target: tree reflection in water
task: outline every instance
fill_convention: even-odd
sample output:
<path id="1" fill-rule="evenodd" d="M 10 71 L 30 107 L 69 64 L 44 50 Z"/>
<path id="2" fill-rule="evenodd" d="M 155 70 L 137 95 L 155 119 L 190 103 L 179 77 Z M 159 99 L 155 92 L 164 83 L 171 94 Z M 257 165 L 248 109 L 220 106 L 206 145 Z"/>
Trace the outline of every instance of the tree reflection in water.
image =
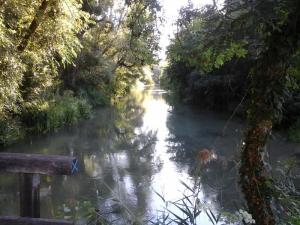
<path id="1" fill-rule="evenodd" d="M 71 219 L 75 219 L 84 223 L 87 214 L 92 219 L 95 214 L 111 221 L 118 220 L 118 224 L 126 224 L 130 221 L 142 221 L 148 208 L 152 174 L 158 171 L 153 160 L 154 149 L 156 142 L 156 132 L 142 130 L 144 109 L 142 103 L 148 92 L 137 92 L 123 100 L 113 107 L 99 110 L 94 119 L 82 123 L 75 127 L 71 127 L 57 133 L 41 137 L 36 140 L 26 140 L 18 145 L 10 147 L 9 152 L 26 152 L 48 154 L 74 155 L 78 157 L 80 162 L 80 175 L 73 177 L 43 177 L 41 194 L 42 200 L 42 216 L 47 217 L 53 217 Z M 1 186 L 1 192 L 14 194 L 10 195 L 6 194 L 5 198 L 13 199 L 16 203 L 9 212 L 2 210 L 5 206 L 0 204 L 0 214 L 18 214 L 17 195 L 17 188 L 9 189 L 16 185 L 14 177 L 0 179 L 5 184 Z"/>
<path id="2" fill-rule="evenodd" d="M 214 201 L 219 210 L 234 211 L 239 207 L 244 204 L 241 192 L 238 186 L 238 180 L 239 154 L 242 144 L 242 137 L 244 130 L 243 124 L 239 118 L 233 118 L 229 121 L 232 115 L 217 113 L 202 109 L 185 106 L 168 101 L 173 105 L 167 124 L 169 132 L 168 143 L 168 150 L 173 155 L 172 159 L 183 166 L 189 164 L 189 173 L 194 179 L 196 184 L 201 184 L 204 195 Z M 293 156 L 294 152 L 297 152 L 299 145 L 286 142 L 277 134 L 275 138 L 270 143 L 267 147 L 270 155 L 270 163 L 275 166 L 279 160 L 283 160 Z M 203 163 L 203 159 L 207 159 L 208 163 Z M 281 149 L 285 149 L 284 153 Z"/>
<path id="3" fill-rule="evenodd" d="M 233 120 L 228 124 L 226 132 L 223 132 L 229 116 L 193 108 L 181 105 L 171 106 L 167 104 L 161 90 L 154 89 L 150 91 L 135 92 L 113 107 L 99 109 L 92 119 L 49 135 L 30 138 L 6 150 L 12 152 L 20 152 L 65 155 L 73 155 L 79 158 L 81 172 L 78 176 L 70 177 L 43 177 L 41 192 L 42 216 L 48 218 L 63 218 L 75 220 L 80 224 L 86 224 L 87 220 L 96 221 L 107 220 L 117 224 L 146 224 L 145 221 L 157 216 L 164 206 L 155 191 L 163 195 L 168 200 L 179 200 L 186 189 L 181 185 L 181 180 L 189 185 L 200 184 L 200 190 L 199 194 L 202 202 L 209 202 L 214 212 L 224 208 L 228 211 L 233 204 L 232 200 L 239 200 L 236 177 L 237 157 L 240 148 L 243 125 L 237 120 Z M 18 215 L 18 177 L 13 175 L 0 175 L 0 215 Z M 272 152 L 276 160 L 283 154 L 281 149 L 285 149 L 285 156 L 290 152 L 295 152 L 300 146 L 278 142 L 271 142 Z M 207 225 L 211 224 L 205 215 L 201 218 L 201 224 Z M 198 157 L 209 160 L 206 164 L 200 162 Z"/>
<path id="4" fill-rule="evenodd" d="M 226 121 L 223 116 L 217 115 L 211 112 L 179 106 L 175 106 L 168 120 L 168 127 L 170 134 L 168 139 L 169 147 L 169 152 L 173 154 L 173 160 L 184 165 L 189 164 L 189 173 L 194 179 L 195 184 L 200 184 L 205 196 L 209 197 L 219 209 L 234 210 L 241 200 L 239 197 L 239 190 L 237 186 L 237 163 L 235 160 L 237 157 L 240 141 L 240 137 L 242 130 L 242 126 L 234 122 L 225 135 L 222 134 L 223 128 Z M 191 115 L 195 118 L 190 118 Z"/>

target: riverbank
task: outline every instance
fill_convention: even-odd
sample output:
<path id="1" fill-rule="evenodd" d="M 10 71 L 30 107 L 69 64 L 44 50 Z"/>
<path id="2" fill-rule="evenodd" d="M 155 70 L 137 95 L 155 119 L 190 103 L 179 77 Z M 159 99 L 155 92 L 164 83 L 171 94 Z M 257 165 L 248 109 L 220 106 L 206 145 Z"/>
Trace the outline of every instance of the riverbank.
<path id="1" fill-rule="evenodd" d="M 247 105 L 249 104 L 249 100 L 246 89 L 247 84 L 247 80 L 241 80 L 241 76 L 232 76 L 224 74 L 221 75 L 209 74 L 202 76 L 198 74 L 186 75 L 187 77 L 192 76 L 193 82 L 187 82 L 184 88 L 180 86 L 183 84 L 172 79 L 172 75 L 163 74 L 160 82 L 162 87 L 171 93 L 168 99 L 169 103 L 175 105 L 180 103 L 217 112 L 225 112 L 238 117 L 245 119 L 247 115 Z M 280 117 L 281 119 L 276 121 L 275 128 L 277 130 L 281 130 L 288 134 L 289 141 L 300 142 L 300 96 L 297 91 L 292 94 L 285 96 L 285 101 L 284 108 Z"/>
<path id="2" fill-rule="evenodd" d="M 74 124 L 83 119 L 89 119 L 92 113 L 92 106 L 87 99 L 73 96 L 70 92 L 66 92 L 63 96 L 58 96 L 48 101 L 40 102 L 37 104 L 30 104 L 23 113 L 18 114 L 14 119 L 3 121 L 1 121 L 0 126 L 0 146 L 6 146 L 15 143 L 28 135 L 35 135 L 49 132 L 58 130 L 62 127 Z"/>

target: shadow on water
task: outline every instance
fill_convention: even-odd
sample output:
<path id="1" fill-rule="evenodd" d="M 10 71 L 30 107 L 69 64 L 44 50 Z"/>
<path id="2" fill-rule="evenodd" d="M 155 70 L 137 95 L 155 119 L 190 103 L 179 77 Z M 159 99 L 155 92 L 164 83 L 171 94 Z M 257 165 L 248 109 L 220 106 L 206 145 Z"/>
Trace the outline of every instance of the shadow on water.
<path id="1" fill-rule="evenodd" d="M 185 190 L 180 181 L 192 185 L 200 180 L 201 184 L 201 200 L 211 205 L 213 210 L 230 209 L 233 205 L 233 201 L 240 202 L 239 191 L 237 187 L 236 170 L 238 163 L 238 157 L 244 125 L 236 119 L 227 124 L 228 115 L 218 114 L 181 105 L 172 108 L 165 99 L 166 92 L 155 88 L 149 90 L 135 91 L 123 101 L 119 102 L 116 106 L 97 110 L 93 119 L 48 135 L 30 138 L 5 150 L 11 152 L 18 152 L 65 155 L 74 155 L 79 159 L 81 172 L 78 176 L 43 177 L 41 192 L 41 212 L 43 217 L 73 219 L 82 224 L 96 216 L 103 218 L 116 224 L 131 224 L 136 221 L 142 224 L 156 216 L 164 205 L 156 191 L 169 200 L 177 200 Z M 0 174 L 0 215 L 18 215 L 18 177 L 14 175 Z M 295 153 L 299 145 L 288 143 L 279 138 L 270 144 L 269 149 L 272 150 L 271 158 L 274 162 L 282 157 Z M 208 164 L 201 161 L 203 157 L 209 157 L 211 152 L 214 157 Z M 203 225 L 210 224 L 207 216 L 202 216 L 201 220 Z M 285 152 L 280 151 L 284 148 Z"/>

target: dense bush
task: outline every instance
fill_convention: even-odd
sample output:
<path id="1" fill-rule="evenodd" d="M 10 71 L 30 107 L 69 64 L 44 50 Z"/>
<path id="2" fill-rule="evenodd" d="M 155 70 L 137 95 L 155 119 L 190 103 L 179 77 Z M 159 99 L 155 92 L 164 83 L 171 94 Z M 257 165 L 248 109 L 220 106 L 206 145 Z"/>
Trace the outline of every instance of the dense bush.
<path id="1" fill-rule="evenodd" d="M 253 67 L 256 63 L 257 58 L 255 54 L 258 52 L 258 44 L 260 40 L 255 34 L 255 30 L 249 30 L 250 34 L 246 41 L 240 41 L 238 33 L 232 33 L 233 37 L 230 43 L 219 45 L 210 34 L 213 29 L 219 35 L 226 34 L 231 28 L 224 25 L 222 33 L 218 33 L 217 24 L 223 24 L 219 20 L 225 23 L 221 12 L 212 6 L 207 6 L 202 9 L 194 8 L 191 4 L 181 9 L 180 16 L 177 21 L 178 28 L 174 39 L 172 39 L 167 53 L 168 65 L 164 71 L 161 83 L 164 87 L 176 93 L 184 103 L 200 105 L 203 107 L 220 110 L 227 110 L 231 112 L 235 110 L 237 106 L 241 106 L 237 112 L 241 115 L 246 116 L 246 107 L 250 101 L 251 90 L 250 89 L 253 79 Z M 295 123 L 300 116 L 300 61 L 299 52 L 291 57 L 289 64 L 287 80 L 282 82 L 284 93 L 282 98 L 275 96 L 275 101 L 279 110 L 277 122 L 287 127 Z M 293 127 L 293 132 L 295 137 L 295 128 Z"/>
<path id="2" fill-rule="evenodd" d="M 11 120 L 1 120 L 0 123 L 0 145 L 4 146 L 10 144 L 23 137 L 24 135 L 24 130 L 22 130 L 20 124 L 15 121 L 10 119 Z"/>
<path id="3" fill-rule="evenodd" d="M 110 0 L 105 1 L 75 0 L 58 1 L 38 0 L 12 0 L 10 1 L 0 1 L 0 145 L 4 145 L 14 142 L 28 132 L 45 132 L 58 129 L 64 125 L 76 123 L 80 118 L 87 118 L 90 114 L 91 106 L 110 104 L 112 99 L 120 93 L 126 95 L 135 81 L 141 78 L 143 74 L 135 73 L 145 66 L 155 63 L 155 52 L 158 48 L 158 36 L 157 23 L 160 6 L 157 0 L 125 1 L 121 2 Z M 67 90 L 71 90 L 75 95 L 60 95 Z M 116 20 L 122 10 L 125 15 Z"/>
<path id="4" fill-rule="evenodd" d="M 31 105 L 27 110 L 26 115 L 24 118 L 24 123 L 28 127 L 30 132 L 42 133 L 55 130 L 65 125 L 73 124 L 77 122 L 81 119 L 85 119 L 90 117 L 91 113 L 91 107 L 90 103 L 86 100 L 82 98 L 77 98 L 68 93 L 63 96 L 59 96 L 52 100 L 41 104 Z"/>

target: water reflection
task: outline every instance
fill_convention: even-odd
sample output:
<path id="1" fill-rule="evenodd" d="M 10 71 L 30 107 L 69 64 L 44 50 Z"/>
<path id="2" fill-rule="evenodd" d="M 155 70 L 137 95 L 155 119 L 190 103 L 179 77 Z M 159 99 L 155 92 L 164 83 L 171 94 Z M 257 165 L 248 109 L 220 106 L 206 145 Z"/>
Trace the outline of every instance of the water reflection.
<path id="1" fill-rule="evenodd" d="M 184 106 L 179 104 L 171 104 L 174 105 L 168 119 L 167 124 L 169 132 L 168 141 L 168 151 L 173 154 L 172 159 L 183 165 L 189 164 L 189 175 L 196 180 L 200 180 L 202 187 L 203 194 L 215 203 L 215 207 L 220 210 L 233 211 L 238 207 L 244 204 L 242 195 L 238 186 L 238 178 L 239 156 L 243 141 L 242 137 L 245 131 L 245 126 L 241 119 L 237 118 L 231 118 L 231 114 L 213 112 L 202 109 Z M 299 150 L 300 144 L 287 142 L 281 134 L 276 132 L 270 141 L 267 147 L 269 154 L 270 165 L 276 166 L 279 160 L 284 160 L 294 155 Z"/>
<path id="2" fill-rule="evenodd" d="M 202 201 L 208 202 L 215 211 L 221 208 L 230 208 L 233 199 L 239 199 L 238 195 L 239 191 L 236 185 L 236 167 L 238 162 L 237 158 L 243 127 L 238 119 L 226 124 L 228 116 L 182 106 L 171 107 L 165 100 L 165 92 L 156 88 L 143 91 L 135 91 L 123 101 L 114 107 L 101 109 L 97 111 L 94 118 L 50 135 L 30 138 L 17 145 L 11 147 L 6 151 L 17 152 L 70 155 L 76 156 L 80 162 L 80 175 L 73 177 L 64 176 L 50 177 L 43 177 L 42 181 L 41 196 L 42 216 L 48 218 L 57 218 L 74 219 L 80 224 L 84 224 L 89 219 L 101 218 L 110 221 L 114 224 L 144 224 L 156 217 L 163 208 L 164 204 L 155 192 L 159 193 L 168 200 L 176 200 L 181 197 L 186 188 L 181 184 L 181 180 L 191 186 L 200 182 L 201 186 L 200 196 Z M 18 194 L 17 175 L 0 175 L 0 215 L 18 215 Z M 197 155 L 205 148 L 214 152 L 217 157 L 204 165 L 197 159 Z M 296 151 L 297 145 L 293 144 L 286 144 L 280 140 L 280 146 L 291 152 Z M 274 159 L 279 157 L 276 141 L 272 143 L 270 148 L 275 150 Z M 210 224 L 206 215 L 200 215 L 201 223 L 206 225 Z M 225 124 L 227 128 L 224 133 Z"/>

